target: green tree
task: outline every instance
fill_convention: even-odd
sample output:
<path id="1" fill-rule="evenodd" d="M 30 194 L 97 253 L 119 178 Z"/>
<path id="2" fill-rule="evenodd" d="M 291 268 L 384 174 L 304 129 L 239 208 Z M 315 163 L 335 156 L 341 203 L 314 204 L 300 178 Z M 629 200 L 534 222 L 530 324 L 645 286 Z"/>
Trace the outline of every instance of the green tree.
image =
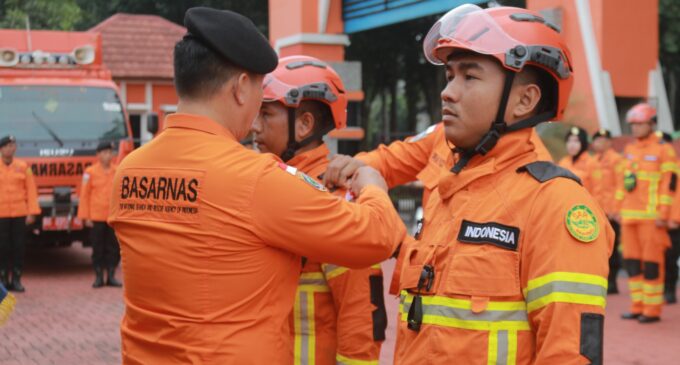
<path id="1" fill-rule="evenodd" d="M 81 21 L 82 17 L 82 13 L 80 8 L 75 0 L 0 0 L 0 28 L 22 29 L 26 27 L 27 18 L 30 19 L 30 27 L 33 29 L 48 29 L 71 30 L 75 29 L 77 23 Z"/>

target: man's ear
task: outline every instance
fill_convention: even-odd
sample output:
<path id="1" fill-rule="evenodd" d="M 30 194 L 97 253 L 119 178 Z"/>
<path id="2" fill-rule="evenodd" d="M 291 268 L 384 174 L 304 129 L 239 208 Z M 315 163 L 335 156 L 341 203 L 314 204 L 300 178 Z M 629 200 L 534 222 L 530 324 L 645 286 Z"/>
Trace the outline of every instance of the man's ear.
<path id="1" fill-rule="evenodd" d="M 316 122 L 313 114 L 308 111 L 304 111 L 296 120 L 296 140 L 301 141 L 308 137 L 312 135 Z"/>
<path id="2" fill-rule="evenodd" d="M 515 98 L 515 102 L 513 103 L 512 116 L 514 120 L 520 120 L 525 119 L 537 113 L 536 109 L 541 98 L 542 93 L 540 87 L 536 84 L 530 83 L 528 84 L 514 86 Z"/>
<path id="3" fill-rule="evenodd" d="M 242 72 L 235 77 L 231 80 L 227 82 L 225 86 L 228 86 L 229 83 L 233 83 L 232 89 L 235 101 L 239 105 L 245 105 L 249 97 L 252 92 L 253 83 L 249 74 Z"/>

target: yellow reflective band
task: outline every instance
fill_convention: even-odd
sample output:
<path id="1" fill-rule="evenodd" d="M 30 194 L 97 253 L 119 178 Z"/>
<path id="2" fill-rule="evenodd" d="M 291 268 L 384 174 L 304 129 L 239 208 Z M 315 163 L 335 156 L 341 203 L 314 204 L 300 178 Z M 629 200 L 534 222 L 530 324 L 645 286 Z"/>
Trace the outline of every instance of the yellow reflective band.
<path id="1" fill-rule="evenodd" d="M 542 297 L 527 304 L 527 309 L 529 313 L 553 303 L 565 303 L 578 304 L 591 305 L 605 308 L 606 304 L 606 297 L 582 294 L 555 292 Z"/>
<path id="2" fill-rule="evenodd" d="M 624 196 L 625 198 L 625 193 L 622 191 L 621 190 L 617 190 L 615 193 L 615 199 L 618 200 L 623 200 Z"/>
<path id="3" fill-rule="evenodd" d="M 304 285 L 300 285 L 298 286 L 298 290 L 302 292 L 312 293 L 321 292 L 330 292 L 330 288 L 326 285 L 305 284 Z"/>
<path id="4" fill-rule="evenodd" d="M 374 269 L 381 269 L 381 264 L 374 264 L 376 265 L 372 265 L 371 268 Z"/>
<path id="5" fill-rule="evenodd" d="M 309 339 L 308 360 L 307 365 L 314 365 L 315 363 L 316 336 L 315 331 L 315 312 L 314 293 L 307 293 L 307 315 L 309 319 Z"/>
<path id="6" fill-rule="evenodd" d="M 491 330 L 488 337 L 487 358 L 487 365 L 496 365 L 497 361 L 498 349 L 498 330 Z"/>
<path id="7" fill-rule="evenodd" d="M 662 173 L 669 172 L 674 172 L 676 169 L 676 164 L 672 162 L 666 162 L 661 164 L 661 168 L 660 169 Z"/>
<path id="8" fill-rule="evenodd" d="M 349 270 L 349 269 L 344 267 L 330 264 L 323 264 L 322 267 L 326 279 L 329 280 L 336 277 L 341 275 Z"/>
<path id="9" fill-rule="evenodd" d="M 301 273 L 300 278 L 300 279 L 319 280 L 323 280 L 324 278 L 323 273 L 319 272 L 304 272 L 306 273 Z"/>
<path id="10" fill-rule="evenodd" d="M 641 301 L 645 304 L 653 304 L 651 305 L 659 304 L 663 304 L 664 300 L 663 296 L 661 295 L 650 296 L 644 295 Z"/>
<path id="11" fill-rule="evenodd" d="M 353 359 L 343 356 L 339 354 L 336 354 L 336 365 L 378 365 L 380 361 L 376 360 L 363 360 Z"/>
<path id="12" fill-rule="evenodd" d="M 643 171 L 639 171 L 635 173 L 638 179 L 652 181 L 657 181 L 661 179 L 661 173 L 657 172 Z"/>
<path id="13" fill-rule="evenodd" d="M 656 219 L 657 215 L 657 213 L 655 212 L 651 212 L 635 210 L 627 210 L 623 209 L 625 210 L 621 210 L 621 214 L 622 218 L 644 219 Z"/>
<path id="14" fill-rule="evenodd" d="M 671 205 L 673 202 L 673 197 L 672 197 L 668 195 L 660 195 L 659 200 L 660 204 L 663 205 Z"/>
<path id="15" fill-rule="evenodd" d="M 562 281 L 596 285 L 604 287 L 606 290 L 608 283 L 608 279 L 601 276 L 583 273 L 563 272 L 554 272 L 549 274 L 532 279 L 527 282 L 527 288 L 524 289 L 526 297 L 527 292 L 547 284 L 554 281 Z"/>
<path id="16" fill-rule="evenodd" d="M 640 281 L 629 281 L 628 284 L 630 290 L 632 291 L 636 291 L 642 289 L 642 285 L 644 284 Z"/>
<path id="17" fill-rule="evenodd" d="M 516 365 L 518 336 L 517 331 L 510 330 L 508 336 L 508 356 L 506 364 L 509 365 Z"/>
<path id="18" fill-rule="evenodd" d="M 643 291 L 645 295 L 650 294 L 663 293 L 664 289 L 664 284 L 653 285 L 651 284 L 644 284 L 643 287 Z"/>
<path id="19" fill-rule="evenodd" d="M 471 301 L 467 300 L 436 296 L 422 296 L 423 319 L 422 323 L 463 329 L 491 331 L 489 330 L 530 330 L 526 310 L 526 304 L 522 302 L 489 302 L 485 311 L 480 313 L 472 313 L 471 308 Z M 402 291 L 400 307 L 401 319 L 407 321 L 409 308 L 412 303 L 414 296 L 406 291 Z"/>
<path id="20" fill-rule="evenodd" d="M 641 292 L 637 292 L 635 293 L 631 293 L 631 297 L 634 302 L 638 302 L 642 301 L 642 294 Z"/>

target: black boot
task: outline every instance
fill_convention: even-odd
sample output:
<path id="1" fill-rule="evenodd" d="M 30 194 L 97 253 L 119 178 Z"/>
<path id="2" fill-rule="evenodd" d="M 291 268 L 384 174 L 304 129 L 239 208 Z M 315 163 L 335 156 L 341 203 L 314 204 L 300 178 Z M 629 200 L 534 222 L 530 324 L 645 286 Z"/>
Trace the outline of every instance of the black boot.
<path id="1" fill-rule="evenodd" d="M 17 269 L 16 268 L 13 272 L 11 284 L 12 290 L 18 292 L 24 292 L 25 290 L 21 282 L 21 271 Z"/>
<path id="2" fill-rule="evenodd" d="M 104 286 L 104 281 L 103 272 L 102 268 L 98 267 L 95 267 L 95 272 L 96 276 L 95 280 L 92 285 L 93 288 L 99 288 Z"/>
<path id="3" fill-rule="evenodd" d="M 626 312 L 628 313 L 623 313 L 621 316 L 622 319 L 629 320 L 637 319 L 642 315 L 639 313 L 634 313 Z"/>
<path id="4" fill-rule="evenodd" d="M 8 290 L 12 289 L 11 288 L 11 284 L 9 278 L 9 273 L 5 270 L 0 270 L 0 283 Z"/>
<path id="5" fill-rule="evenodd" d="M 107 280 L 106 285 L 109 286 L 118 287 L 122 287 L 122 283 L 116 280 L 115 275 L 116 268 L 114 266 L 113 268 L 109 268 L 107 271 Z"/>
<path id="6" fill-rule="evenodd" d="M 639 323 L 641 323 L 645 324 L 658 322 L 660 321 L 660 317 L 656 316 L 650 316 L 640 315 L 638 319 Z"/>
<path id="7" fill-rule="evenodd" d="M 619 293 L 616 280 L 612 282 L 609 282 L 607 290 L 607 294 L 617 294 Z"/>

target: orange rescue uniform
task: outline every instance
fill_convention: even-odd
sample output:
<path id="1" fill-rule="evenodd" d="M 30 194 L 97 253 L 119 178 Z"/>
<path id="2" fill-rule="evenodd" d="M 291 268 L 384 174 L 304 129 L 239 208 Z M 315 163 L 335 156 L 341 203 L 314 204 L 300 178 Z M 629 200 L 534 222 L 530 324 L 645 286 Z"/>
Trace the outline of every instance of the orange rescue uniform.
<path id="1" fill-rule="evenodd" d="M 615 198 L 616 189 L 618 180 L 623 178 L 623 157 L 611 148 L 604 152 L 595 154 L 592 158 L 596 164 L 596 168 L 593 174 L 593 180 L 595 187 L 596 195 L 594 196 L 600 205 L 608 215 L 612 215 L 618 213 Z"/>
<path id="2" fill-rule="evenodd" d="M 350 269 L 340 266 L 303 259 L 304 264 L 298 285 L 294 307 L 290 317 L 290 328 L 293 341 L 292 353 L 294 365 L 378 364 L 382 340 L 384 340 L 387 321 L 383 297 L 383 278 L 380 263 L 364 269 Z M 330 152 L 324 143 L 317 148 L 297 155 L 287 162 L 311 177 L 319 179 L 326 169 Z M 346 190 L 338 189 L 333 193 L 342 199 L 346 199 Z"/>
<path id="3" fill-rule="evenodd" d="M 86 169 L 83 176 L 79 200 L 78 217 L 84 220 L 90 220 L 100 222 L 106 222 L 108 217 L 110 204 L 112 193 L 113 181 L 117 166 L 112 163 L 108 169 L 104 169 L 101 163 L 97 162 Z"/>
<path id="4" fill-rule="evenodd" d="M 595 182 L 595 177 L 597 169 L 597 162 L 586 152 L 584 152 L 574 161 L 571 156 L 566 156 L 559 161 L 558 165 L 569 170 L 578 176 L 581 180 L 583 187 L 594 196 L 601 194 L 596 190 L 600 187 Z"/>
<path id="5" fill-rule="evenodd" d="M 401 277 L 401 301 L 395 364 L 574 364 L 601 363 L 603 322 L 606 297 L 608 261 L 614 237 L 604 213 L 590 195 L 573 179 L 563 177 L 571 173 L 548 162 L 537 162 L 545 146 L 538 146 L 531 130 L 522 130 L 504 136 L 485 157 L 475 156 L 459 174 L 443 173 L 425 211 L 425 222 L 420 239 L 408 247 L 403 259 Z"/>
<path id="6" fill-rule="evenodd" d="M 446 140 L 444 124 L 441 122 L 429 127 L 419 134 L 402 141 L 393 142 L 389 146 L 381 145 L 373 151 L 358 154 L 356 158 L 376 169 L 382 174 L 390 188 L 416 180 L 420 180 L 424 186 L 422 205 L 424 209 L 432 192 L 436 189 L 439 182 L 440 175 L 448 173 L 454 164 L 451 158 L 453 146 Z M 553 159 L 545 147 L 537 133 L 532 128 L 530 140 L 535 142 L 535 151 L 539 160 L 549 161 Z M 389 290 L 389 294 L 398 295 L 399 276 L 401 271 L 400 265 L 403 260 L 398 260 Z M 401 249 L 400 258 L 406 250 Z M 405 247 L 410 240 L 402 244 Z"/>
<path id="7" fill-rule="evenodd" d="M 129 155 L 119 166 L 115 177 L 109 222 L 115 230 L 120 242 L 125 280 L 124 295 L 126 310 L 121 326 L 123 360 L 124 364 L 276 364 L 289 355 L 290 337 L 285 334 L 300 275 L 300 255 L 316 261 L 356 268 L 366 267 L 388 258 L 405 235 L 405 228 L 387 195 L 375 186 L 364 187 L 355 205 L 329 194 L 315 181 L 272 158 L 244 148 L 229 131 L 207 117 L 177 113 L 166 118 L 166 129 L 152 141 Z"/>
<path id="8" fill-rule="evenodd" d="M 631 313 L 654 317 L 660 316 L 663 302 L 664 276 L 664 252 L 670 245 L 670 239 L 666 227 L 657 227 L 655 220 L 665 221 L 669 219 L 670 208 L 673 201 L 670 190 L 672 175 L 676 171 L 675 153 L 672 147 L 653 133 L 628 145 L 624 151 L 623 179 L 618 180 L 616 198 L 622 221 L 621 233 L 623 249 L 624 267 L 629 275 L 629 286 L 632 300 Z"/>
<path id="9" fill-rule="evenodd" d="M 26 162 L 14 158 L 8 166 L 0 160 L 0 218 L 13 218 L 40 214 L 41 210 L 38 203 L 37 190 L 33 174 L 31 169 Z"/>

